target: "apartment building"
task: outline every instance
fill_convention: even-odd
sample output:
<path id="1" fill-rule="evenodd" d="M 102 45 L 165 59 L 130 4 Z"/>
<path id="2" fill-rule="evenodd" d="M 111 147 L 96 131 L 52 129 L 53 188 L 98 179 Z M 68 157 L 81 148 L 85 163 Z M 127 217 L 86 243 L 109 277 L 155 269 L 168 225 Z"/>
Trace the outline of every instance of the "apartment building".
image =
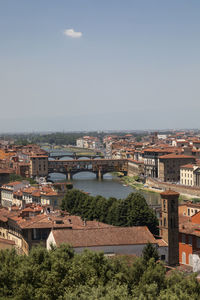
<path id="1" fill-rule="evenodd" d="M 159 157 L 158 168 L 158 177 L 161 181 L 178 182 L 180 181 L 180 170 L 181 166 L 189 164 L 194 164 L 196 163 L 196 159 L 192 156 L 190 156 L 179 154 L 167 154 L 169 155 L 164 155 Z"/>
<path id="2" fill-rule="evenodd" d="M 48 156 L 44 155 L 41 156 L 41 155 L 38 156 L 36 155 L 30 157 L 30 176 L 32 177 L 39 176 L 44 177 L 48 175 Z"/>

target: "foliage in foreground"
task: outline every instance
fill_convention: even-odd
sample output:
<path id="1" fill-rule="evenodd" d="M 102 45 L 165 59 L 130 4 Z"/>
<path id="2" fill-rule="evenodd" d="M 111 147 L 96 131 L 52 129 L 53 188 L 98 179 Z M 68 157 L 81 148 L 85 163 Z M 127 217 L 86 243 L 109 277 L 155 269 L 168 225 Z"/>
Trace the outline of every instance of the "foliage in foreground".
<path id="1" fill-rule="evenodd" d="M 158 221 L 152 209 L 150 209 L 146 202 L 145 198 L 139 193 L 132 193 L 125 199 L 119 200 L 115 198 L 111 198 L 107 199 L 101 196 L 94 197 L 86 194 L 78 190 L 73 189 L 67 192 L 62 202 L 61 207 L 62 209 L 67 211 L 73 215 L 78 215 L 87 220 L 93 220 L 95 219 L 101 222 L 117 226 L 148 226 L 148 227 L 152 233 L 157 234 Z"/>
<path id="2" fill-rule="evenodd" d="M 200 290 L 200 286 L 194 276 L 186 276 L 176 272 L 166 276 L 164 266 L 153 259 L 146 261 L 142 258 L 127 259 L 127 257 L 120 256 L 113 258 L 106 258 L 102 253 L 98 253 L 86 251 L 81 254 L 74 254 L 74 251 L 68 245 L 63 245 L 59 248 L 53 248 L 49 251 L 41 247 L 33 248 L 29 256 L 19 256 L 13 251 L 0 250 L 0 299 L 27 300 L 53 300 L 57 299 L 61 300 L 90 299 L 114 300 L 133 299 L 156 299 L 163 300 L 168 299 L 172 300 L 199 299 Z"/>

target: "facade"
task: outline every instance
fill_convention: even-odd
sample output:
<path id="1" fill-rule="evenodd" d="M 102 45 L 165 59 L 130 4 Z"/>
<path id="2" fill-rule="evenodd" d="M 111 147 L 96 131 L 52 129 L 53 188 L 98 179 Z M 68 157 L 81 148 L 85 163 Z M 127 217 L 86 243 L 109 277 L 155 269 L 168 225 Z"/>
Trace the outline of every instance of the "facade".
<path id="1" fill-rule="evenodd" d="M 200 212 L 198 212 L 190 218 L 191 217 L 184 217 L 180 218 L 181 221 L 179 225 L 179 250 L 180 264 L 187 265 L 191 267 L 192 267 L 194 272 L 200 272 Z"/>
<path id="2" fill-rule="evenodd" d="M 172 266 L 178 265 L 179 263 L 179 245 L 178 240 L 179 232 L 178 223 L 179 225 L 178 212 L 178 201 L 179 193 L 174 192 L 174 191 L 169 190 L 164 192 L 160 193 L 161 197 L 161 210 L 160 227 L 159 225 L 160 231 L 160 235 L 167 244 L 168 246 L 168 254 L 167 263 Z"/>
<path id="3" fill-rule="evenodd" d="M 194 186 L 199 187 L 200 187 L 200 167 L 196 168 L 193 172 L 193 176 Z"/>
<path id="4" fill-rule="evenodd" d="M 11 182 L 3 185 L 1 188 L 1 205 L 5 207 L 9 207 L 13 205 L 13 203 L 14 195 L 15 191 L 19 190 L 27 186 L 29 186 L 29 182 L 27 181 L 14 181 L 16 182 Z"/>
<path id="5" fill-rule="evenodd" d="M 178 208 L 179 212 L 179 216 L 183 216 L 190 217 L 194 215 L 200 211 L 200 203 L 195 203 L 197 204 L 190 202 L 186 202 L 188 203 L 180 204 Z"/>
<path id="6" fill-rule="evenodd" d="M 191 164 L 186 164 L 188 165 L 184 165 L 180 167 L 180 183 L 183 185 L 189 186 L 193 186 L 195 185 L 194 182 L 194 172 L 198 167 L 198 166 Z"/>
<path id="7" fill-rule="evenodd" d="M 4 250 L 7 249 L 11 250 L 11 249 L 15 248 L 15 242 L 10 240 L 0 238 L 0 250 Z"/>
<path id="8" fill-rule="evenodd" d="M 141 256 L 144 246 L 149 242 L 157 246 L 157 242 L 146 226 L 139 226 L 137 227 L 116 227 L 98 228 L 82 230 L 52 230 L 47 240 L 47 249 L 50 249 L 52 245 L 60 246 L 60 244 L 65 243 L 70 244 L 74 248 L 75 252 L 80 253 L 86 248 L 93 251 L 103 251 L 106 255 L 125 254 L 134 254 L 138 256 Z"/>
<path id="9" fill-rule="evenodd" d="M 148 177 L 157 178 L 158 176 L 158 163 L 159 157 L 170 153 L 174 151 L 174 150 L 157 149 L 149 148 L 150 149 L 145 149 L 143 150 L 144 154 L 144 175 Z"/>
<path id="10" fill-rule="evenodd" d="M 15 205 L 21 208 L 23 208 L 28 204 L 30 204 L 35 203 L 33 204 L 51 205 L 52 207 L 56 207 L 59 205 L 59 201 L 61 201 L 65 193 L 65 191 L 59 190 L 61 191 L 55 190 L 57 189 L 53 186 L 49 184 L 42 185 L 32 186 L 26 181 L 22 181 L 24 182 L 15 182 L 7 184 L 2 186 L 1 190 L 2 206 L 5 207 L 10 207 L 13 205 Z"/>
<path id="11" fill-rule="evenodd" d="M 131 159 L 128 159 L 128 176 L 137 176 L 144 175 L 144 166 L 143 162 L 136 161 Z"/>
<path id="12" fill-rule="evenodd" d="M 193 156 L 182 155 L 178 154 L 171 154 L 162 156 L 159 157 L 158 172 L 158 176 L 159 180 L 164 181 L 175 182 L 179 182 L 180 180 L 180 167 L 184 165 L 191 164 L 195 164 L 196 160 Z"/>
<path id="13" fill-rule="evenodd" d="M 95 137 L 85 136 L 84 137 L 77 139 L 76 142 L 77 147 L 81 148 L 85 148 L 97 150 L 103 147 L 102 146 L 102 145 L 99 139 L 100 138 Z"/>
<path id="14" fill-rule="evenodd" d="M 113 226 L 99 222 L 95 221 L 90 221 L 84 222 L 80 217 L 76 216 L 71 216 L 58 210 L 54 210 L 52 211 L 50 206 L 43 207 L 39 205 L 34 205 L 32 204 L 23 209 L 20 209 L 16 207 L 11 207 L 9 210 L 5 208 L 0 209 L 0 238 L 16 242 L 15 243 L 15 246 L 18 252 L 22 254 L 28 254 L 29 250 L 32 247 L 40 244 L 46 247 L 46 241 L 48 236 L 52 229 L 56 230 L 58 229 L 67 230 L 78 229 L 85 230 L 91 228 L 102 228 L 111 227 Z"/>
<path id="15" fill-rule="evenodd" d="M 43 156 L 39 156 L 35 155 L 30 157 L 30 176 L 32 177 L 39 176 L 44 177 L 48 175 L 48 156 L 44 155 Z"/>

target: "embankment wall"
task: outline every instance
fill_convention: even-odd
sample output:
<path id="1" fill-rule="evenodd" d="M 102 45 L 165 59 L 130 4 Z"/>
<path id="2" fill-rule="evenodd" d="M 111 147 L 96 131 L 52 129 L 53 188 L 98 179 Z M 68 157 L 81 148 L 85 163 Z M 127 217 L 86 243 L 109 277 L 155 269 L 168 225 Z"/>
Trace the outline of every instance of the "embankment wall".
<path id="1" fill-rule="evenodd" d="M 194 196 L 200 197 L 200 188 L 195 187 L 191 187 L 180 185 L 178 185 L 166 182 L 162 182 L 151 178 L 148 178 L 146 181 L 146 182 L 150 187 L 154 187 L 159 188 L 165 190 L 170 189 L 181 194 L 186 194 Z"/>

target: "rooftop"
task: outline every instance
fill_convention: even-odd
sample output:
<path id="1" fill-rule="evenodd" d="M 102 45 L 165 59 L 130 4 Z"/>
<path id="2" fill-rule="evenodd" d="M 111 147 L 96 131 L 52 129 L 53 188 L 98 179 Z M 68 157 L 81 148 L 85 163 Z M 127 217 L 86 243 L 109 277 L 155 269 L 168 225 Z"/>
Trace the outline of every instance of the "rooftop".
<path id="1" fill-rule="evenodd" d="M 135 227 L 117 227 L 99 228 L 95 228 L 83 230 L 72 230 L 68 231 L 64 230 L 53 230 L 53 234 L 56 244 L 59 245 L 62 243 L 66 243 L 70 244 L 74 247 L 82 247 L 109 246 L 128 245 L 145 244 L 149 242 L 155 244 L 157 243 L 155 239 L 151 233 L 146 226 L 139 226 Z"/>

